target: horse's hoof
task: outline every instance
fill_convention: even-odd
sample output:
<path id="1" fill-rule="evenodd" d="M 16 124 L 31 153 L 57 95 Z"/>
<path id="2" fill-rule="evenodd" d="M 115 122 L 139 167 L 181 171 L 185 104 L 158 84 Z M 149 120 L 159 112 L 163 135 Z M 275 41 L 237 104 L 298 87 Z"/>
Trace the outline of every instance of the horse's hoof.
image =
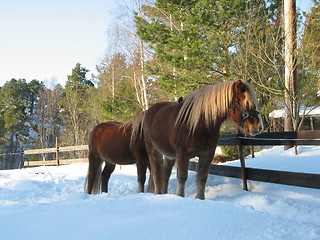
<path id="1" fill-rule="evenodd" d="M 183 193 L 177 193 L 177 195 L 181 197 L 185 197 L 185 194 Z"/>
<path id="2" fill-rule="evenodd" d="M 198 195 L 197 193 L 196 198 L 197 199 L 204 200 L 205 199 L 204 195 Z"/>

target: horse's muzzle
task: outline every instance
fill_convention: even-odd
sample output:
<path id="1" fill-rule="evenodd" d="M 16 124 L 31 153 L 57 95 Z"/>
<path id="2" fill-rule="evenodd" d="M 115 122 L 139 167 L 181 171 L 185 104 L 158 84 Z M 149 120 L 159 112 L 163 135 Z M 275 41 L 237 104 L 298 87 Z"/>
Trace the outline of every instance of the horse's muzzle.
<path id="1" fill-rule="evenodd" d="M 258 112 L 257 116 L 259 120 L 259 126 L 257 130 L 253 133 L 253 131 L 250 135 L 250 136 L 254 136 L 253 137 L 260 134 L 264 131 L 264 127 L 263 120 L 260 113 Z"/>

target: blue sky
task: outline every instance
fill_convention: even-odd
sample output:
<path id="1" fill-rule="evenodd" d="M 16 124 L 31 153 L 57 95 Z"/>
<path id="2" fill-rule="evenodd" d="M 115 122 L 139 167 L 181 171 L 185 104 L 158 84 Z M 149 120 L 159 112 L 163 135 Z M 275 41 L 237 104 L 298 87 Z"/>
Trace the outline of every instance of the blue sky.
<path id="1" fill-rule="evenodd" d="M 90 70 L 91 74 L 95 72 L 95 66 L 104 55 L 107 48 L 107 30 L 112 18 L 113 5 L 112 0 L 89 0 L 91 1 L 80 0 L 1 0 L 0 7 L 0 85 L 12 78 L 24 78 L 28 81 L 35 79 L 48 82 L 52 80 L 64 84 L 76 63 L 79 62 L 84 67 Z"/>
<path id="2" fill-rule="evenodd" d="M 107 31 L 113 16 L 116 10 L 115 1 L 111 0 L 0 0 L 0 86 L 12 78 L 24 78 L 28 81 L 35 79 L 46 82 L 48 86 L 51 82 L 65 84 L 68 75 L 70 75 L 73 67 L 79 62 L 84 67 L 91 71 L 88 74 L 95 73 L 95 65 L 99 64 L 101 58 L 103 58 L 108 47 L 107 42 Z M 297 0 L 297 8 L 301 8 L 306 11 L 310 8 L 311 0 Z"/>

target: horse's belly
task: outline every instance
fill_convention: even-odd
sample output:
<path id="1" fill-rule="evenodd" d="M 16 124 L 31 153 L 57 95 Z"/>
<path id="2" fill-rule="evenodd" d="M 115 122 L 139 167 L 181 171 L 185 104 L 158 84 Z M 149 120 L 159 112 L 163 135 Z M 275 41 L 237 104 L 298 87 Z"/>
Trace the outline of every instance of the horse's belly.
<path id="1" fill-rule="evenodd" d="M 136 162 L 134 157 L 133 156 L 121 155 L 110 155 L 106 156 L 103 156 L 104 161 L 106 161 L 115 164 L 123 165 L 127 165 L 134 164 Z"/>
<path id="2" fill-rule="evenodd" d="M 175 148 L 171 145 L 169 141 L 166 140 L 168 139 L 160 138 L 158 137 L 153 140 L 153 145 L 159 153 L 168 157 L 172 159 L 174 159 L 176 154 Z"/>
<path id="3" fill-rule="evenodd" d="M 119 144 L 119 145 L 110 144 L 108 147 L 103 148 L 103 150 L 100 150 L 100 155 L 103 159 L 105 161 L 115 164 L 126 165 L 133 164 L 136 162 L 135 158 L 129 149 L 129 147 L 128 146 Z"/>

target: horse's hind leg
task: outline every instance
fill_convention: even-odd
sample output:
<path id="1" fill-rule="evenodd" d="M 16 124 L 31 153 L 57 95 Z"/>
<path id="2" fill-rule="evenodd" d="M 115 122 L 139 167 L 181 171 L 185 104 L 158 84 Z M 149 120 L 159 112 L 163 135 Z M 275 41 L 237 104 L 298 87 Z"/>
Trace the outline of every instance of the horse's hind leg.
<path id="1" fill-rule="evenodd" d="M 146 178 L 146 174 L 148 163 L 145 159 L 136 158 L 137 173 L 138 177 L 138 181 L 139 187 L 138 191 L 140 192 L 144 192 L 144 186 Z"/>
<path id="2" fill-rule="evenodd" d="M 146 145 L 148 153 L 150 164 L 151 169 L 151 173 L 150 178 L 152 175 L 154 186 L 154 193 L 157 194 L 162 194 L 162 157 L 160 153 L 147 141 L 146 140 Z"/>
<path id="3" fill-rule="evenodd" d="M 155 191 L 155 189 L 153 177 L 151 169 L 150 170 L 150 174 L 148 183 L 147 192 L 150 193 L 154 193 Z"/>
<path id="4" fill-rule="evenodd" d="M 113 172 L 115 168 L 115 165 L 111 163 L 105 162 L 105 166 L 103 171 L 102 172 L 102 180 L 101 178 L 102 182 L 102 192 L 106 192 L 107 194 L 108 190 L 108 184 L 110 177 Z"/>
<path id="5" fill-rule="evenodd" d="M 164 157 L 163 162 L 162 178 L 162 190 L 164 194 L 168 193 L 168 190 L 169 180 L 175 161 L 166 157 Z"/>
<path id="6" fill-rule="evenodd" d="M 96 194 L 100 192 L 101 178 L 101 168 L 102 162 L 99 156 L 93 152 L 91 150 L 89 153 L 89 165 L 86 179 L 85 188 L 85 192 L 87 192 L 89 194 Z"/>
<path id="7" fill-rule="evenodd" d="M 187 180 L 188 174 L 188 170 L 189 158 L 188 158 L 182 154 L 184 153 L 180 153 L 176 155 L 177 167 L 177 183 L 178 181 L 177 195 L 183 197 L 185 196 L 185 184 Z"/>

